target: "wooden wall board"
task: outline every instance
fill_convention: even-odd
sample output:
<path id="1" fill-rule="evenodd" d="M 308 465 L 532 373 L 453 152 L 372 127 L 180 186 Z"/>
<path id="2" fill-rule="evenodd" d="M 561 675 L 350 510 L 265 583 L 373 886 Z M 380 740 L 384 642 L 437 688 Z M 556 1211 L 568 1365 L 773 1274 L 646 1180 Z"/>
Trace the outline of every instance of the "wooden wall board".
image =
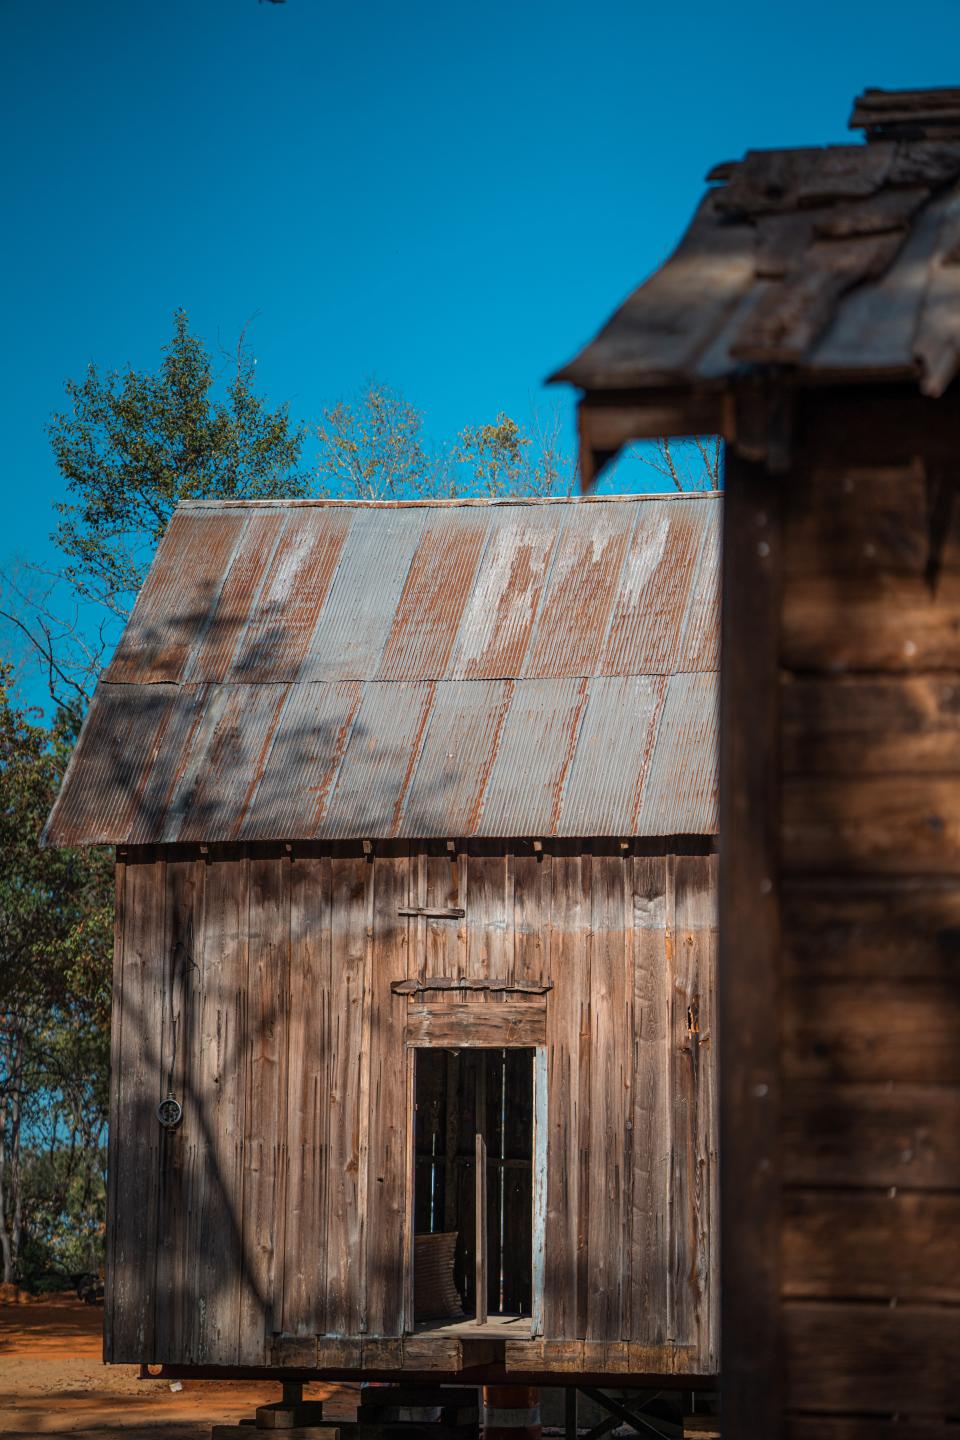
<path id="1" fill-rule="evenodd" d="M 160 1091 L 179 1097 L 184 1107 L 184 1124 L 160 1133 L 160 1168 L 158 1188 L 157 1267 L 155 1305 L 155 1352 L 161 1356 L 175 1350 L 189 1322 L 192 1269 L 190 1262 L 190 1181 L 195 1153 L 197 1095 L 193 1083 L 193 1025 L 199 1013 L 197 936 L 203 922 L 198 910 L 203 878 L 198 859 L 168 859 L 165 866 L 165 918 Z"/>
<path id="2" fill-rule="evenodd" d="M 674 917 L 667 911 L 667 858 L 662 856 L 632 856 L 628 869 L 631 882 L 627 897 L 631 912 L 633 995 L 631 1141 L 633 1161 L 630 1189 L 628 1331 L 633 1340 L 657 1347 L 667 1344 L 671 1271 L 669 1262 L 672 1129 L 669 1052 L 672 1028 L 669 1022 L 672 983 L 666 935 Z"/>
<path id="3" fill-rule="evenodd" d="M 275 1231 L 280 1202 L 280 1178 L 286 1157 L 285 1141 L 287 1078 L 286 1017 L 290 968 L 290 862 L 278 855 L 249 859 L 247 1012 L 249 1049 L 245 1111 L 241 1242 L 245 1277 L 241 1291 L 239 1355 L 243 1364 L 263 1363 L 266 1334 L 279 1327 L 280 1316 L 275 1312 Z"/>
<path id="4" fill-rule="evenodd" d="M 366 1330 L 373 1335 L 402 1335 L 406 1318 L 403 1313 L 403 1268 L 407 1219 L 404 1214 L 409 1118 L 406 1113 L 407 1080 L 404 1041 L 404 1002 L 392 994 L 389 982 L 408 973 L 410 921 L 398 917 L 398 908 L 410 902 L 411 872 L 409 846 L 398 841 L 376 857 L 373 880 L 373 926 L 370 985 L 371 995 L 369 1126 L 370 1161 L 367 1180 L 366 1213 Z"/>
<path id="5" fill-rule="evenodd" d="M 956 1362 L 960 1215 L 960 827 L 958 596 L 960 592 L 960 511 L 942 472 L 916 459 L 929 438 L 913 430 L 914 457 L 873 470 L 837 466 L 850 422 L 864 451 L 880 449 L 853 397 L 803 401 L 795 468 L 788 486 L 765 482 L 778 507 L 781 535 L 767 547 L 782 586 L 766 594 L 756 566 L 756 522 L 764 479 L 736 460 L 727 475 L 721 826 L 721 865 L 743 875 L 750 855 L 766 854 L 739 919 L 721 879 L 724 1070 L 724 1236 L 725 1434 L 849 1440 L 886 1433 L 931 1435 L 960 1413 Z M 742 1078 L 775 1099 L 779 1113 L 771 1148 L 730 1123 L 729 1102 Z M 752 1017 L 767 1013 L 770 1074 L 747 1075 Z M 733 1315 L 745 1297 L 782 1341 L 782 1361 Z M 779 912 L 779 942 L 758 955 L 753 939 L 769 892 Z M 766 755 L 765 782 L 738 811 L 738 774 L 757 775 Z M 765 1283 L 759 1312 L 747 1266 L 751 1252 L 777 1292 Z M 893 435 L 877 397 L 873 414 L 888 440 Z M 752 985 L 730 1004 L 738 976 Z M 763 1203 L 749 1188 L 763 1170 Z M 827 442 L 826 414 L 839 444 Z"/>
<path id="6" fill-rule="evenodd" d="M 111 1258 L 108 1351 L 116 1361 L 229 1366 L 263 1364 L 277 1333 L 306 1346 L 356 1338 L 398 1343 L 412 1322 L 410 1277 L 404 1266 L 413 1208 L 411 1041 L 465 1046 L 465 1028 L 481 1026 L 495 1046 L 539 1047 L 540 1242 L 533 1263 L 543 1275 L 544 1302 L 536 1321 L 546 1340 L 591 1345 L 591 1363 L 624 1375 L 674 1349 L 698 1375 L 709 1370 L 717 1291 L 698 1254 L 716 1168 L 702 1110 L 711 1092 L 713 1053 L 704 1060 L 703 1015 L 710 991 L 714 859 L 683 855 L 680 927 L 691 941 L 674 1001 L 673 882 L 667 887 L 667 847 L 550 841 L 540 860 L 530 845 L 469 847 L 378 845 L 370 857 L 358 845 L 173 847 L 158 855 L 142 850 L 118 869 L 118 1141 L 111 1185 L 126 1176 L 128 1213 L 111 1238 L 126 1269 Z M 492 1003 L 480 992 L 441 1002 L 393 992 L 392 985 L 433 968 L 455 974 L 472 964 L 492 980 L 544 985 L 544 993 L 501 991 Z M 470 940 L 471 906 L 436 945 L 424 916 L 400 916 L 399 909 L 432 893 L 476 897 L 481 934 Z M 183 1099 L 184 1124 L 160 1136 L 154 1109 L 168 1085 Z M 507 1239 L 530 1248 L 534 1204 L 530 1175 Z M 693 1065 L 687 1012 L 699 994 L 700 1060 Z M 680 1116 L 689 1138 L 670 1163 L 674 1116 Z M 512 1114 L 505 1144 L 532 1147 Z M 139 1022 L 142 1013 L 155 1014 L 152 1049 Z M 671 1332 L 680 1315 L 688 1342 L 678 1349 Z M 139 1126 L 128 1134 L 127 1108 L 133 1105 Z M 694 1249 L 671 1233 L 683 1226 Z"/>
<path id="7" fill-rule="evenodd" d="M 763 468 L 727 450 L 723 542 L 720 798 L 720 952 L 718 961 L 719 1027 L 729 1044 L 724 1052 L 720 1091 L 721 1207 L 721 1372 L 724 1377 L 725 1425 L 731 1440 L 779 1440 L 782 1431 L 780 1316 L 780 1039 L 776 1022 L 780 1011 L 779 814 L 778 797 L 780 752 L 779 679 L 781 656 L 782 487 Z"/>
<path id="8" fill-rule="evenodd" d="M 894 1186 L 887 1190 L 813 1191 L 787 1191 L 784 1202 L 783 1245 L 783 1294 L 792 1299 L 837 1297 L 846 1300 L 879 1300 L 954 1305 L 960 1303 L 960 1192 L 934 1193 L 905 1191 Z"/>
<path id="9" fill-rule="evenodd" d="M 158 1179 L 160 1140 L 155 1108 L 161 1099 L 160 1046 L 162 1031 L 163 979 L 162 949 L 155 942 L 164 932 L 164 863 L 150 852 L 139 862 L 125 865 L 126 889 L 123 920 L 123 987 L 119 1061 L 116 1069 L 118 1137 L 114 1155 L 116 1170 L 113 1214 L 110 1336 L 113 1358 L 122 1358 L 134 1348 L 147 1355 L 154 1354 L 154 1290 L 156 1272 Z"/>
<path id="10" fill-rule="evenodd" d="M 283 1284 L 280 1330 L 291 1335 L 326 1333 L 326 1265 L 328 1250 L 316 1247 L 316 1236 L 323 1233 L 327 1209 L 325 1190 L 330 1173 L 327 1161 L 327 1148 L 332 1065 L 330 1000 L 331 968 L 329 944 L 332 922 L 331 863 L 329 857 L 294 856 L 290 868 L 290 955 L 287 1054 L 286 1142 L 288 1155 L 284 1221 Z"/>
<path id="11" fill-rule="evenodd" d="M 446 1048 L 479 1047 L 495 1048 L 536 1046 L 545 1042 L 547 1006 L 537 996 L 525 1001 L 506 1001 L 493 1007 L 483 1003 L 487 996 L 486 992 L 470 993 L 468 1002 L 458 1006 L 412 1005 L 405 1007 L 405 1042 L 408 1047 L 427 1046 Z"/>
<path id="12" fill-rule="evenodd" d="M 960 1368 L 956 1364 L 960 1335 L 960 1308 L 901 1305 L 856 1305 L 790 1302 L 784 1306 L 784 1330 L 787 1358 L 787 1404 L 799 1412 L 901 1414 L 913 1417 L 956 1415 L 960 1410 Z"/>
<path id="13" fill-rule="evenodd" d="M 783 884 L 784 935 L 782 952 L 784 975 L 791 980 L 910 980 L 954 982 L 960 977 L 960 879 L 950 876 L 873 877 L 829 876 L 788 877 Z"/>
<path id="14" fill-rule="evenodd" d="M 904 1187 L 914 1191 L 960 1189 L 960 1089 L 937 1085 L 924 1086 L 792 1080 L 784 1084 L 783 1117 L 784 1181 L 793 1186 Z"/>

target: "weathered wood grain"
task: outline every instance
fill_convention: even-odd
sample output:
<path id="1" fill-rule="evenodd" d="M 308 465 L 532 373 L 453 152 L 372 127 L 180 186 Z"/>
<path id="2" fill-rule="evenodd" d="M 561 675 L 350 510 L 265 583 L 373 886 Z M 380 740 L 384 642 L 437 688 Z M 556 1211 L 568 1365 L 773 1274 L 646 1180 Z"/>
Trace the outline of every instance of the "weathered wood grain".
<path id="1" fill-rule="evenodd" d="M 424 951 L 412 968 L 427 981 L 444 977 L 459 980 L 467 978 L 467 924 L 465 916 L 459 923 L 426 921 L 424 927 Z M 444 844 L 433 843 L 427 847 L 424 857 L 426 903 L 439 907 L 447 906 L 465 908 L 467 856 L 462 852 L 449 853 Z M 442 1004 L 459 1003 L 459 993 L 427 992 L 425 1003 Z"/>
<path id="2" fill-rule="evenodd" d="M 956 1305 L 960 1300 L 960 1193 L 911 1193 L 893 1187 L 887 1192 L 788 1191 L 785 1197 L 783 1236 L 783 1294 L 790 1298 L 886 1300 Z"/>
<path id="3" fill-rule="evenodd" d="M 455 1007 L 411 1005 L 405 1011 L 401 1001 L 395 1001 L 398 1010 L 405 1019 L 405 1042 L 407 1046 L 431 1046 L 461 1048 L 500 1048 L 506 1046 L 533 1046 L 545 1043 L 547 1007 L 535 998 L 489 1006 L 479 1003 L 481 997 L 476 996 L 471 1003 Z"/>
<path id="4" fill-rule="evenodd" d="M 198 992 L 194 977 L 199 974 L 198 932 L 201 919 L 197 910 L 199 864 L 196 858 L 169 858 L 165 864 L 164 988 L 160 1088 L 171 1091 L 184 1107 L 184 1119 L 174 1131 L 161 1131 L 159 1194 L 158 1202 L 155 1354 L 159 1360 L 181 1358 L 182 1337 L 190 1322 L 193 1258 L 190 1252 L 190 1218 L 187 1204 L 198 1130 L 198 1096 L 194 1083 L 194 1053 L 191 1047 L 191 1002 Z"/>
<path id="5" fill-rule="evenodd" d="M 332 1334 L 359 1334 L 362 1308 L 363 1278 L 360 1262 L 360 1219 L 362 1207 L 359 1189 L 360 1153 L 360 1087 L 364 993 L 367 983 L 367 915 L 372 889 L 373 867 L 351 847 L 341 847 L 331 856 L 331 909 L 332 927 L 330 1020 L 331 1052 L 328 1139 L 326 1297 L 327 1329 Z"/>
<path id="6" fill-rule="evenodd" d="M 672 1129 L 669 1081 L 669 1027 L 672 950 L 667 954 L 666 931 L 674 916 L 667 911 L 666 858 L 639 856 L 631 858 L 632 883 L 626 900 L 632 904 L 633 1056 L 631 1209 L 629 1243 L 629 1335 L 636 1341 L 659 1346 L 667 1342 L 670 1271 L 670 1184 Z"/>
<path id="7" fill-rule="evenodd" d="M 612 1341 L 624 1335 L 625 1208 L 624 1201 L 627 1122 L 631 1104 L 632 1018 L 632 984 L 628 986 L 628 957 L 625 951 L 625 925 L 624 858 L 618 853 L 594 853 L 591 864 L 589 961 L 590 1087 L 585 1139 L 592 1160 L 588 1176 L 590 1225 L 588 1243 L 589 1284 L 587 1294 L 586 1339 Z"/>
<path id="8" fill-rule="evenodd" d="M 939 982 L 863 983 L 840 981 L 789 985 L 783 1001 L 783 1075 L 802 1080 L 829 1080 L 839 1083 L 894 1083 L 912 1085 L 960 1085 L 960 992 L 955 985 Z"/>
<path id="9" fill-rule="evenodd" d="M 942 675 L 794 677 L 782 687 L 783 742 L 783 769 L 785 774 L 806 778 L 813 775 L 943 775 L 955 772 L 960 741 L 960 677 Z"/>
<path id="10" fill-rule="evenodd" d="M 404 1002 L 390 992 L 390 981 L 407 973 L 409 921 L 398 917 L 398 908 L 409 900 L 411 886 L 409 849 L 405 844 L 397 844 L 377 856 L 373 866 L 373 938 L 370 980 L 371 995 L 369 1125 L 369 1167 L 367 1185 L 367 1240 L 366 1247 L 367 1329 L 373 1335 L 401 1335 L 403 1330 L 403 1291 L 405 1164 L 408 1151 L 407 1131 L 412 1119 L 406 1113 L 406 1060 L 404 1046 Z"/>
<path id="11" fill-rule="evenodd" d="M 287 1028 L 290 975 L 290 863 L 278 853 L 249 859 L 247 1044 L 248 1057 L 244 1147 L 241 1237 L 244 1269 L 240 1300 L 239 1360 L 245 1365 L 263 1365 L 266 1339 L 281 1322 L 274 1309 L 277 1218 L 280 1206 L 280 1179 L 285 1162 Z"/>
<path id="12" fill-rule="evenodd" d="M 832 467 L 819 465 L 805 472 L 803 485 L 796 487 L 784 517 L 783 550 L 784 573 L 791 586 L 838 572 L 842 580 L 858 574 L 866 579 L 887 573 L 924 578 L 930 557 L 931 545 L 924 466 L 918 461 L 881 467 Z M 954 515 L 941 543 L 940 562 L 946 569 L 960 569 L 960 515 Z"/>
<path id="13" fill-rule="evenodd" d="M 669 1005 L 664 854 L 632 854 L 617 843 L 562 841 L 540 859 L 526 846 L 482 846 L 473 891 L 481 897 L 476 939 L 468 902 L 460 936 L 448 922 L 442 949 L 431 938 L 427 916 L 399 916 L 398 909 L 436 893 L 461 898 L 464 860 L 439 847 L 379 846 L 372 860 L 354 846 L 172 848 L 163 867 L 151 852 L 138 852 L 137 934 L 126 921 L 133 865 L 124 866 L 118 915 L 118 1098 L 143 1088 L 145 1121 L 133 1138 L 148 1157 L 128 1182 L 129 1215 L 114 1237 L 125 1255 L 124 1224 L 150 1225 L 157 1256 L 127 1269 L 125 1288 L 111 1256 L 110 1311 L 126 1329 L 108 1340 L 116 1356 L 190 1364 L 255 1365 L 311 1354 L 328 1367 L 412 1368 L 402 1329 L 411 1310 L 408 1253 L 412 1215 L 409 1044 L 544 1047 L 537 1143 L 543 1142 L 542 1216 L 544 1297 L 537 1321 L 550 1341 L 587 1340 L 596 1374 L 667 1373 L 678 1350 L 668 1338 L 671 1259 L 684 1252 L 671 1239 Z M 463 974 L 469 945 L 484 984 L 503 987 L 495 1005 L 473 993 L 446 1004 L 390 991 L 432 968 L 443 982 Z M 696 1209 L 703 1175 L 679 1173 L 688 1163 L 687 1149 L 675 1156 L 674 1207 Z M 182 1127 L 161 1137 L 154 1108 L 169 1084 L 185 1104 Z M 510 1113 L 508 1155 L 529 1153 L 530 1118 Z M 533 1202 L 509 1221 L 507 1243 L 529 1246 Z M 329 1349 L 367 1335 L 368 1354 Z M 137 1018 L 144 1004 L 157 1021 L 145 1039 Z M 705 1352 L 681 1362 L 700 1374 L 712 1363 Z M 698 959 L 684 992 L 703 994 Z M 686 917 L 699 948 L 703 914 Z M 140 1049 L 128 1064 L 124 1027 Z M 703 1148 L 695 1117 L 693 1152 Z M 696 1088 L 689 1115 L 700 1114 Z"/>
<path id="14" fill-rule="evenodd" d="M 127 870 L 126 859 L 118 853 L 115 865 L 114 890 L 114 938 L 110 1046 L 110 1081 L 106 1209 L 104 1318 L 103 1331 L 103 1358 L 106 1364 L 116 1360 L 115 1316 L 117 1268 L 116 1263 L 116 1242 L 119 1227 L 117 1207 L 122 1148 L 120 1142 L 120 1072 L 122 1063 L 123 991 L 126 940 L 125 929 Z"/>
<path id="15" fill-rule="evenodd" d="M 288 1153 L 288 1179 L 285 1192 L 282 1332 L 291 1335 L 314 1335 L 326 1332 L 326 1245 L 323 1240 L 327 1207 L 329 1098 L 332 1068 L 330 999 L 331 975 L 330 945 L 332 910 L 330 857 L 294 855 L 290 880 L 290 955 L 286 1122 Z"/>
<path id="16" fill-rule="evenodd" d="M 936 671 L 955 672 L 960 664 L 960 573 L 944 570 L 932 589 L 923 576 L 900 575 L 884 571 L 876 575 L 832 571 L 786 587 L 783 608 L 782 660 L 788 669 L 801 672 L 873 672 L 918 673 Z"/>
<path id="17" fill-rule="evenodd" d="M 781 493 L 765 469 L 727 451 L 724 502 L 721 709 L 718 1010 L 720 1033 L 735 1038 L 722 1056 L 720 1098 L 722 1296 L 721 1331 L 725 1424 L 730 1440 L 778 1440 L 781 1434 L 779 1225 L 780 1187 L 780 1042 L 776 1022 L 780 1007 L 780 925 L 778 877 L 780 728 L 778 707 L 781 655 Z"/>
<path id="18" fill-rule="evenodd" d="M 960 977 L 960 881 L 955 877 L 826 877 L 792 878 L 784 884 L 783 961 L 785 976 L 793 980 L 836 979 L 938 980 L 955 983 Z"/>
<path id="19" fill-rule="evenodd" d="M 155 1323 L 154 1291 L 157 1259 L 157 1216 L 159 1181 L 160 1128 L 155 1109 L 161 1097 L 160 1050 L 164 985 L 164 861 L 149 852 L 137 863 L 128 863 L 125 867 L 123 1008 L 119 1062 L 115 1076 L 118 1087 L 115 1203 L 113 1213 L 113 1270 L 111 1332 L 113 1360 L 130 1362 L 154 1357 Z"/>
<path id="20" fill-rule="evenodd" d="M 714 986 L 716 938 L 716 856 L 676 856 L 670 861 L 674 874 L 673 971 L 671 993 L 672 1200 L 672 1321 L 669 1334 L 674 1341 L 709 1354 L 718 1337 L 711 1335 L 710 1295 L 719 1257 L 711 1240 L 717 1208 L 717 1119 L 716 1115 Z"/>
<path id="21" fill-rule="evenodd" d="M 237 1364 L 240 1326 L 241 1222 L 240 1214 L 246 1055 L 248 861 L 210 857 L 204 864 L 200 981 L 199 1039 L 194 1055 L 194 1081 L 199 1097 L 194 1112 L 199 1131 L 195 1182 L 189 1210 L 193 1218 L 192 1253 L 197 1301 L 194 1308 L 192 1358 L 199 1364 Z"/>
<path id="22" fill-rule="evenodd" d="M 784 869 L 789 873 L 837 874 L 954 875 L 960 871 L 960 776 L 892 775 L 791 778 L 783 784 L 782 847 Z"/>
<path id="23" fill-rule="evenodd" d="M 785 1083 L 783 1107 L 784 1179 L 795 1186 L 901 1186 L 916 1190 L 960 1189 L 960 1088 L 881 1084 L 837 1084 L 829 1081 L 791 1081 Z"/>
<path id="24" fill-rule="evenodd" d="M 549 925 L 549 967 L 554 983 L 547 1009 L 549 1131 L 545 1247 L 544 1335 L 577 1338 L 578 1259 L 585 1228 L 580 1190 L 581 1034 L 588 1017 L 589 980 L 586 927 L 587 919 L 582 908 L 583 862 L 574 845 L 561 841 L 553 854 L 551 903 Z"/>
<path id="25" fill-rule="evenodd" d="M 915 1417 L 956 1414 L 960 1407 L 960 1368 L 956 1364 L 960 1335 L 960 1308 L 791 1302 L 784 1306 L 784 1332 L 787 1356 L 787 1404 L 794 1410 L 887 1415 L 898 1413 Z"/>

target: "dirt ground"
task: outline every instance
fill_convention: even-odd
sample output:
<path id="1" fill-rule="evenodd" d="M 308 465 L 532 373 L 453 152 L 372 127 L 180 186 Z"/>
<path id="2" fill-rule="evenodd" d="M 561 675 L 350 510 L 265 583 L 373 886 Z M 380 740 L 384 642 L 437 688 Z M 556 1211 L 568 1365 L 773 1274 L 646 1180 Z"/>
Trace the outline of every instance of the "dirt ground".
<path id="1" fill-rule="evenodd" d="M 251 1418 L 257 1405 L 280 1399 L 280 1385 L 234 1384 L 200 1381 L 184 1382 L 181 1391 L 172 1392 L 168 1381 L 138 1379 L 136 1367 L 104 1366 L 101 1360 L 102 1308 L 84 1305 L 71 1297 L 53 1297 L 41 1304 L 0 1306 L 0 1437 L 67 1434 L 82 1440 L 119 1434 L 126 1440 L 209 1440 L 210 1426 Z M 334 1394 L 328 1386 L 305 1386 L 305 1398 L 330 1400 L 330 1414 L 353 1418 L 356 1397 L 347 1387 Z"/>

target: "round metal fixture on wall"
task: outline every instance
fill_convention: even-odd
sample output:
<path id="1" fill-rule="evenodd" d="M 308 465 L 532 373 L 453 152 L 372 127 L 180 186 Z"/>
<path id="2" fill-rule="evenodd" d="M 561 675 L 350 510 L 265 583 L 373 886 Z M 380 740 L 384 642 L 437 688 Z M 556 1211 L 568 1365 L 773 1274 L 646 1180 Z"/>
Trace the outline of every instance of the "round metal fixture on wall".
<path id="1" fill-rule="evenodd" d="M 172 1093 L 169 1093 L 165 1099 L 157 1106 L 157 1117 L 162 1127 L 169 1130 L 175 1129 L 181 1122 L 183 1113 L 182 1106 Z"/>

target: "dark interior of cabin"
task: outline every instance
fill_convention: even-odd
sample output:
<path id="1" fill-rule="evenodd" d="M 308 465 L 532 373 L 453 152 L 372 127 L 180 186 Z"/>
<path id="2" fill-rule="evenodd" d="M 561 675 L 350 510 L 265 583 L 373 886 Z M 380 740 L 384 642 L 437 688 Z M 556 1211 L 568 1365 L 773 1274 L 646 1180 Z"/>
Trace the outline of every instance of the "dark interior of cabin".
<path id="1" fill-rule="evenodd" d="M 533 1099 L 534 1049 L 417 1049 L 415 1070 L 414 1309 L 417 1323 L 480 1321 L 493 1316 L 529 1316 L 531 1312 L 533 1175 Z"/>

